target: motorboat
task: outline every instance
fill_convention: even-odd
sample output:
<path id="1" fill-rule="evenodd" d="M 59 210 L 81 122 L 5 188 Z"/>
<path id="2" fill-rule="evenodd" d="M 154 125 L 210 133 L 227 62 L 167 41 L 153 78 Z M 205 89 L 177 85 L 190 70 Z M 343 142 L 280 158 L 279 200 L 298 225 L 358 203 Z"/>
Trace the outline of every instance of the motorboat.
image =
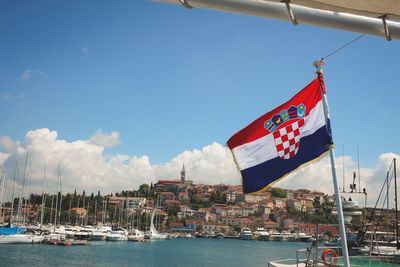
<path id="1" fill-rule="evenodd" d="M 292 242 L 296 241 L 296 236 L 293 234 L 289 232 L 284 232 L 282 233 L 283 235 L 282 241 L 287 241 Z"/>
<path id="2" fill-rule="evenodd" d="M 110 231 L 106 238 L 107 241 L 126 241 L 128 240 L 127 236 L 126 236 L 124 231 Z"/>
<path id="3" fill-rule="evenodd" d="M 299 232 L 296 237 L 297 241 L 302 242 L 310 242 L 312 238 L 311 236 L 306 234 L 302 232 Z"/>
<path id="4" fill-rule="evenodd" d="M 283 239 L 283 234 L 278 232 L 272 232 L 274 233 L 270 233 L 270 241 L 282 241 Z"/>
<path id="5" fill-rule="evenodd" d="M 144 235 L 141 231 L 137 229 L 132 229 L 134 230 L 130 230 L 128 235 L 127 237 L 128 241 L 131 241 L 140 242 L 144 241 Z"/>
<path id="6" fill-rule="evenodd" d="M 265 241 L 269 240 L 270 235 L 268 231 L 265 229 L 261 227 L 259 227 L 259 229 L 258 227 L 254 233 L 254 239 L 261 241 Z"/>
<path id="7" fill-rule="evenodd" d="M 91 238 L 92 241 L 101 241 L 106 240 L 107 236 L 112 230 L 113 229 L 109 226 L 102 226 L 104 227 L 95 228 L 97 229 L 93 230 Z"/>
<path id="8" fill-rule="evenodd" d="M 241 234 L 240 235 L 240 239 L 245 240 L 253 240 L 253 235 L 252 231 L 248 228 L 242 228 Z"/>

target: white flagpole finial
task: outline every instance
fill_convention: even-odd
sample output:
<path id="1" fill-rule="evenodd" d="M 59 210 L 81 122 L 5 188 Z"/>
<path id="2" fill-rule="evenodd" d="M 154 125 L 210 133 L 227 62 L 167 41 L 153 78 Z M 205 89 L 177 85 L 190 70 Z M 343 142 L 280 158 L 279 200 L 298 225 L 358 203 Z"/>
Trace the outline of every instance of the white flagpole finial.
<path id="1" fill-rule="evenodd" d="M 316 73 L 322 73 L 323 71 L 323 67 L 325 63 L 324 59 L 322 58 L 319 60 L 317 60 L 313 62 L 313 66 L 316 67 L 317 71 L 316 69 Z"/>

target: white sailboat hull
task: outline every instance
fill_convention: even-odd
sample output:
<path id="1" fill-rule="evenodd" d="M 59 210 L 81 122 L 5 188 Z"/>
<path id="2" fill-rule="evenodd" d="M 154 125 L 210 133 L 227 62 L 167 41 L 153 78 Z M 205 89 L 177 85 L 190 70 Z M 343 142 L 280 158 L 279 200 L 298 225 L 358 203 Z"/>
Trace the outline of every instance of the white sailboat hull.
<path id="1" fill-rule="evenodd" d="M 0 244 L 23 244 L 40 243 L 43 241 L 44 237 L 42 236 L 34 235 L 16 234 L 14 235 L 0 235 Z"/>

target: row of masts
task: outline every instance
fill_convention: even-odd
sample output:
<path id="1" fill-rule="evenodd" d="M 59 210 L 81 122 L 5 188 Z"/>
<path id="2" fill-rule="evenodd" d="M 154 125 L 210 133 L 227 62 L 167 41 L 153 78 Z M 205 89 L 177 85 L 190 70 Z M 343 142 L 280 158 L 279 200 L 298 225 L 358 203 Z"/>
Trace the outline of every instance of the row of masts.
<path id="1" fill-rule="evenodd" d="M 125 209 L 123 204 L 114 204 L 114 208 L 109 207 L 109 202 L 107 197 L 97 196 L 91 201 L 90 197 L 83 195 L 73 199 L 69 198 L 68 208 L 66 208 L 62 187 L 62 182 L 61 167 L 59 164 L 57 172 L 57 185 L 56 194 L 51 195 L 46 193 L 46 185 L 47 181 L 46 166 L 44 167 L 43 172 L 42 192 L 40 208 L 40 213 L 37 209 L 35 222 L 41 227 L 45 224 L 52 224 L 55 231 L 56 225 L 72 225 L 81 226 L 89 224 L 95 225 L 100 224 L 104 225 L 109 224 L 119 227 L 126 227 L 129 229 L 134 228 L 147 231 L 149 227 L 149 221 L 150 213 L 148 209 L 143 207 L 137 207 L 133 209 Z M 13 179 L 11 202 L 8 207 L 4 198 L 5 192 L 5 168 L 3 165 L 0 183 L 0 223 L 4 223 L 7 216 L 9 225 L 26 225 L 28 222 L 27 214 L 30 207 L 30 198 L 25 196 L 27 189 L 28 181 L 27 177 L 28 173 L 28 164 L 29 154 L 27 153 L 25 161 L 25 165 L 23 179 L 18 197 L 15 196 L 17 178 L 20 164 L 16 161 Z M 156 214 L 155 221 L 155 227 L 161 229 L 164 221 Z M 77 210 L 80 208 L 86 209 L 86 214 L 82 217 Z M 158 196 L 157 203 L 154 209 L 158 208 L 161 200 Z M 45 207 L 51 197 L 50 208 Z M 17 201 L 17 209 L 14 208 Z M 71 210 L 75 210 L 74 215 Z M 108 216 L 111 212 L 113 216 Z"/>

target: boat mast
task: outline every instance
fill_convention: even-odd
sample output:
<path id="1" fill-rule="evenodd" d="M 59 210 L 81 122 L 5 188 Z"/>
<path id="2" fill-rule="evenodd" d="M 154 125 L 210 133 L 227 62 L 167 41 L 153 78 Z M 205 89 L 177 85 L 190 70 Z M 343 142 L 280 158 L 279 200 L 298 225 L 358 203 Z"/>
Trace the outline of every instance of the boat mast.
<path id="1" fill-rule="evenodd" d="M 337 179 L 335 157 L 334 148 L 332 144 L 329 148 L 331 165 L 333 180 L 335 194 L 338 219 L 341 237 L 342 253 L 344 261 L 344 267 L 351 267 L 348 253 L 347 242 L 345 226 L 340 191 Z M 321 87 L 321 92 L 322 96 L 325 119 L 328 126 L 329 124 L 329 112 L 326 95 L 322 91 Z M 322 82 L 323 73 L 322 75 L 322 69 L 324 62 L 321 58 L 321 60 L 314 62 L 314 65 L 317 69 L 317 75 Z"/>
<path id="2" fill-rule="evenodd" d="M 26 184 L 27 168 L 28 158 L 29 154 L 27 151 L 26 157 L 24 171 L 24 176 L 22 186 L 18 203 L 17 218 L 17 223 L 19 223 L 19 218 L 21 210 L 21 209 L 23 205 L 24 189 Z"/>
<path id="3" fill-rule="evenodd" d="M 76 227 L 78 224 L 79 216 L 78 212 L 79 206 L 80 202 L 79 204 L 80 200 L 80 197 L 78 196 L 77 208 L 75 210 L 76 215 L 75 219 L 75 223 Z"/>
<path id="4" fill-rule="evenodd" d="M 69 203 L 68 218 L 68 224 L 71 225 L 72 224 L 71 219 L 71 211 L 72 199 L 70 199 Z"/>
<path id="5" fill-rule="evenodd" d="M 63 193 L 62 195 L 63 191 L 62 188 L 61 173 L 60 176 L 59 182 L 60 188 L 60 200 L 58 212 L 58 219 L 60 225 L 61 223 L 61 215 L 62 209 Z M 65 217 L 64 219 L 64 224 L 65 222 Z"/>
<path id="6" fill-rule="evenodd" d="M 40 228 L 41 229 L 42 229 L 44 213 L 45 199 L 45 189 L 46 173 L 46 166 L 44 167 L 43 184 L 42 201 L 41 213 Z"/>
<path id="7" fill-rule="evenodd" d="M 94 215 L 94 225 L 97 226 L 97 199 L 95 199 Z"/>
<path id="8" fill-rule="evenodd" d="M 386 185 L 387 193 L 386 197 L 387 211 L 387 215 L 388 221 L 390 217 L 389 200 L 389 172 L 387 172 L 386 181 Z M 387 230 L 388 234 L 390 232 L 390 228 L 391 228 L 388 222 Z M 388 245 L 390 245 L 390 239 L 388 238 L 387 237 L 388 241 Z"/>
<path id="9" fill-rule="evenodd" d="M 10 217 L 10 224 L 12 224 L 14 222 L 13 219 L 14 203 L 15 193 L 15 187 L 16 181 L 18 174 L 18 161 L 16 161 L 15 168 L 13 183 L 12 194 L 11 206 Z"/>
<path id="10" fill-rule="evenodd" d="M 396 166 L 396 158 L 393 159 L 394 165 L 394 174 L 395 192 L 395 214 L 396 232 L 396 248 L 399 249 L 400 249 L 399 236 L 398 217 L 398 213 L 397 196 L 397 176 L 396 171 L 397 173 Z"/>
<path id="11" fill-rule="evenodd" d="M 52 222 L 53 209 L 54 205 L 54 195 L 52 195 L 51 198 L 51 206 L 49 220 L 50 225 Z"/>
<path id="12" fill-rule="evenodd" d="M 55 208 L 54 223 L 54 227 L 53 228 L 55 233 L 56 226 L 57 224 L 58 208 L 58 201 L 59 189 L 60 173 L 60 164 L 58 167 L 58 178 L 57 182 L 56 199 Z"/>
<path id="13" fill-rule="evenodd" d="M 2 220 L 4 224 L 5 215 L 4 212 L 5 212 L 3 200 L 4 191 L 5 179 L 5 166 L 3 165 L 2 177 L 0 181 L 1 196 L 0 203 L 0 207 L 3 220 Z"/>

